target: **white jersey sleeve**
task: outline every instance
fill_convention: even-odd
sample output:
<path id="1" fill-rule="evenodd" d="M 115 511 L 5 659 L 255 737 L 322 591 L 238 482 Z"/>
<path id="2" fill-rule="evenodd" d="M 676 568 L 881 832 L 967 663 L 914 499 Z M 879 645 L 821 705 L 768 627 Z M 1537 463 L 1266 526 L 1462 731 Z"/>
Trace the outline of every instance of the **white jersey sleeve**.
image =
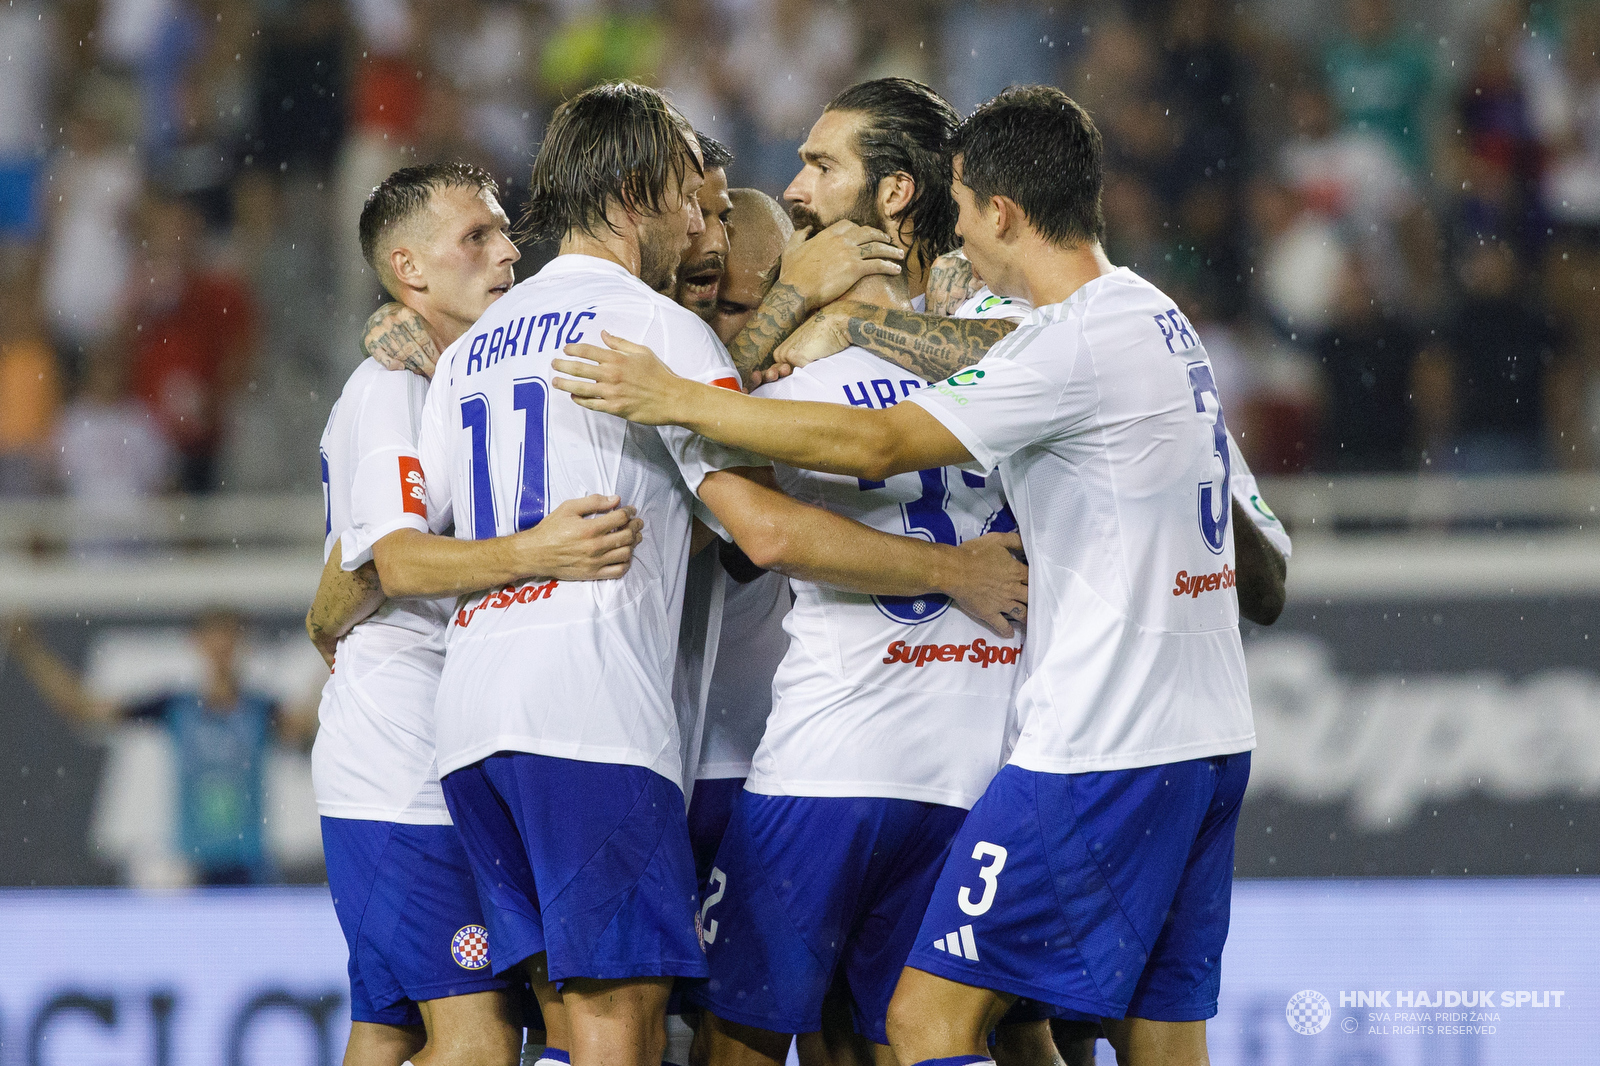
<path id="1" fill-rule="evenodd" d="M 1286 560 L 1292 556 L 1292 543 L 1285 527 L 1260 494 L 1258 483 L 1230 431 L 1227 436 L 1231 459 L 1231 486 L 1232 494 L 1253 523 Z"/>
<path id="2" fill-rule="evenodd" d="M 312 758 L 313 786 L 321 816 L 420 824 L 450 824 L 434 758 L 434 699 L 444 663 L 444 626 L 453 605 L 445 600 L 389 599 L 371 616 L 360 623 L 339 643 L 335 669 L 324 688 Z M 329 419 L 320 447 L 326 497 L 325 550 L 339 542 L 346 570 L 370 560 L 373 543 L 400 528 L 428 528 L 415 440 L 427 382 L 405 371 L 386 371 L 369 359 L 352 373 Z"/>
<path id="3" fill-rule="evenodd" d="M 1028 769 L 1062 774 L 1119 769 L 1239 752 L 1255 745 L 1238 627 L 1229 482 L 1232 453 L 1209 359 L 1191 324 L 1164 294 L 1125 268 L 1087 283 L 1063 303 L 1041 308 L 974 366 L 909 397 L 942 423 L 974 457 L 968 468 L 986 473 L 998 467 L 1030 564 L 1028 676 L 1017 697 L 1022 733 L 1011 761 Z"/>
<path id="4" fill-rule="evenodd" d="M 362 389 L 340 402 L 350 407 L 350 443 L 360 450 L 351 473 L 348 494 L 348 524 L 340 539 L 343 569 L 353 570 L 372 559 L 373 544 L 402 527 L 428 532 L 426 493 L 417 448 L 420 417 L 428 381 L 406 371 L 386 371 L 374 363 L 360 375 Z"/>
<path id="5" fill-rule="evenodd" d="M 969 319 L 998 319 L 1021 323 L 1031 315 L 1033 308 L 1031 304 L 1019 298 L 998 296 L 985 286 L 970 297 L 950 317 Z"/>

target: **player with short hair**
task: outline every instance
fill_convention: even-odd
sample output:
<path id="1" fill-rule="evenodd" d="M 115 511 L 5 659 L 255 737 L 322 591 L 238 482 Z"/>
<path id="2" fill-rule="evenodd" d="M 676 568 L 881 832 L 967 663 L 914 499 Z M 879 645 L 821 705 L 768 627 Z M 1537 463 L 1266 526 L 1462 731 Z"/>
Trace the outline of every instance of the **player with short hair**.
<path id="1" fill-rule="evenodd" d="M 702 216 L 703 231 L 692 236 L 677 273 L 672 297 L 675 301 L 710 323 L 715 310 L 719 288 L 729 253 L 728 223 L 732 210 L 726 167 L 733 161 L 733 155 L 725 145 L 703 133 L 696 132 L 696 139 L 702 158 L 704 181 L 697 193 L 696 199 Z"/>
<path id="2" fill-rule="evenodd" d="M 529 221 L 535 234 L 559 240 L 558 256 L 496 304 L 443 355 L 423 412 L 421 450 L 433 528 L 452 522 L 464 540 L 506 533 L 537 520 L 548 499 L 579 488 L 613 490 L 637 506 L 649 529 L 626 576 L 614 584 L 508 586 L 465 604 L 453 619 L 438 705 L 438 750 L 445 793 L 483 893 L 497 973 L 525 965 L 559 983 L 575 1064 L 657 1064 L 663 1047 L 662 1010 L 672 977 L 705 974 L 696 928 L 698 909 L 681 786 L 681 740 L 670 695 L 692 512 L 729 534 L 758 566 L 809 579 L 896 595 L 948 594 L 1001 633 L 1023 608 L 1022 570 L 1003 535 L 947 547 L 879 533 L 783 496 L 760 461 L 677 429 L 642 430 L 552 399 L 549 363 L 563 345 L 619 332 L 646 337 L 676 371 L 732 394 L 739 378 L 705 323 L 665 297 L 685 248 L 704 223 L 695 196 L 704 177 L 693 132 L 655 90 L 618 82 L 580 92 L 556 109 L 533 169 Z"/>
<path id="3" fill-rule="evenodd" d="M 967 118 L 951 141 L 960 232 L 973 265 L 997 294 L 1027 297 L 1034 315 L 975 365 L 884 411 L 719 394 L 673 376 L 641 345 L 572 345 L 555 384 L 585 406 L 648 424 L 676 424 L 798 467 L 875 480 L 943 463 L 1001 475 L 1030 559 L 1035 603 L 1018 710 L 1023 729 L 1015 750 L 958 832 L 889 1011 L 889 1035 L 900 1062 L 987 1063 L 986 1036 L 1011 1003 L 1021 996 L 1100 1017 L 1121 1062 L 1206 1062 L 1204 1020 L 1215 1014 L 1232 879 L 1233 836 L 1255 740 L 1237 621 L 1226 427 L 1206 352 L 1189 321 L 1157 288 L 1107 260 L 1101 248 L 1103 147 L 1089 116 L 1059 89 L 1036 86 L 1008 89 Z"/>
<path id="4" fill-rule="evenodd" d="M 626 572 L 638 534 L 636 519 L 612 497 L 592 496 L 563 505 L 535 527 L 502 539 L 468 542 L 430 535 L 416 436 L 427 380 L 365 360 L 352 374 L 331 414 L 320 446 L 326 505 L 325 579 L 308 618 L 308 629 L 331 663 L 336 646 L 338 667 L 325 686 L 312 765 L 330 886 L 350 951 L 352 1028 L 346 1066 L 391 1066 L 413 1058 L 433 1064 L 516 1063 L 521 1045 L 521 1022 L 503 980 L 488 973 L 488 941 L 475 883 L 445 805 L 433 753 L 433 709 L 453 595 L 532 576 L 561 580 L 611 578 Z M 386 287 L 440 344 L 448 344 L 509 288 L 516 258 L 492 177 L 474 166 L 445 163 L 399 169 L 372 191 L 361 215 L 362 251 Z"/>

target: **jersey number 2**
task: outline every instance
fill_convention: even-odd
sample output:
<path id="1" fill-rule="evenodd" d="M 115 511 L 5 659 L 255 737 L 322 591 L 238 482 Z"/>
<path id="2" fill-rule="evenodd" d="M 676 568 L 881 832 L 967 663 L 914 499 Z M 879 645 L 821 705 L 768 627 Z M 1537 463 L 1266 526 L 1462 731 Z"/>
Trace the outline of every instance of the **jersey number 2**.
<path id="1" fill-rule="evenodd" d="M 1211 552 L 1219 555 L 1224 550 L 1231 509 L 1230 481 L 1231 477 L 1231 463 L 1226 426 L 1219 395 L 1210 366 L 1203 362 L 1190 363 L 1187 371 L 1197 413 L 1207 414 L 1205 398 L 1209 393 L 1216 406 L 1213 430 L 1214 453 L 1220 460 L 1222 471 L 1220 494 L 1214 481 L 1200 482 L 1198 489 L 1198 515 L 1201 534 Z"/>
<path id="2" fill-rule="evenodd" d="M 524 431 L 519 473 L 515 532 L 536 526 L 546 514 L 548 480 L 546 455 L 547 433 L 546 415 L 548 391 L 545 381 L 536 377 L 513 382 L 513 408 L 524 415 Z M 472 535 L 474 539 L 488 539 L 497 535 L 496 508 L 490 466 L 490 407 L 487 397 L 480 393 L 463 398 L 461 405 L 462 428 L 470 433 L 471 458 L 470 477 L 470 496 L 472 503 Z"/>

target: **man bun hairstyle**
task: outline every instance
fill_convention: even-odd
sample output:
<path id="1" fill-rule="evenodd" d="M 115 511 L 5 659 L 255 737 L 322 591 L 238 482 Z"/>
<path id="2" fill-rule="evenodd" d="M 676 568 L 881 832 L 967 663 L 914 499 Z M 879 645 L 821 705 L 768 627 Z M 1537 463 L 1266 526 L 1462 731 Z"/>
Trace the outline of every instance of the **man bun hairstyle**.
<path id="1" fill-rule="evenodd" d="M 359 222 L 359 239 L 364 260 L 383 278 L 386 268 L 378 263 L 378 244 L 385 233 L 409 220 L 426 206 L 435 191 L 451 188 L 487 189 L 498 198 L 500 189 L 494 178 L 483 168 L 465 162 L 440 162 L 400 168 L 374 188 L 365 201 Z"/>
<path id="2" fill-rule="evenodd" d="M 1056 87 L 1045 86 L 1010 87 L 987 102 L 961 123 L 950 142 L 950 154 L 961 157 L 960 179 L 981 205 L 998 195 L 1014 201 L 1040 236 L 1058 245 L 1074 246 L 1103 241 L 1105 227 L 1102 203 L 1104 152 L 1101 136 L 1086 110 Z"/>
<path id="3" fill-rule="evenodd" d="M 696 133 L 658 91 L 632 82 L 623 81 L 598 84 L 561 103 L 553 114 L 532 169 L 529 201 L 521 226 L 535 240 L 558 240 L 574 230 L 593 235 L 613 204 L 644 214 L 659 214 L 690 168 L 703 172 L 691 149 Z"/>
<path id="4" fill-rule="evenodd" d="M 951 198 L 951 169 L 946 147 L 960 119 L 948 102 L 926 85 L 906 78 L 888 77 L 860 83 L 839 93 L 824 110 L 861 113 L 867 119 L 858 136 L 857 150 L 865 169 L 868 192 L 873 196 L 883 178 L 902 171 L 914 181 L 914 196 L 900 217 L 912 225 L 912 247 L 926 264 L 956 247 L 957 209 Z"/>

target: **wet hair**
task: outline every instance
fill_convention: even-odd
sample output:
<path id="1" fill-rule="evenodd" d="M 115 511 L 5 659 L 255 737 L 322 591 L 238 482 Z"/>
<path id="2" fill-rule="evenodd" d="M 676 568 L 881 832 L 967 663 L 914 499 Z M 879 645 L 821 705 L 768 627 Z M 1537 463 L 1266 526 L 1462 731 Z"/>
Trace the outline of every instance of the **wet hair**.
<path id="1" fill-rule="evenodd" d="M 696 137 L 702 158 L 703 169 L 708 170 L 715 168 L 725 168 L 734 161 L 733 153 L 726 145 L 704 133 L 695 130 Z"/>
<path id="2" fill-rule="evenodd" d="M 690 148 L 695 132 L 658 91 L 632 82 L 621 81 L 596 85 L 563 102 L 555 110 L 532 169 L 529 202 L 520 227 L 527 236 L 539 240 L 555 240 L 577 230 L 592 236 L 614 204 L 643 214 L 659 214 L 690 168 L 704 173 Z"/>
<path id="3" fill-rule="evenodd" d="M 371 191 L 364 204 L 359 223 L 359 233 L 362 253 L 368 264 L 382 277 L 384 272 L 378 261 L 379 243 L 385 233 L 408 220 L 425 208 L 436 191 L 449 188 L 487 189 L 498 198 L 499 188 L 494 178 L 482 168 L 464 162 L 440 162 L 407 167 L 397 170 Z"/>
<path id="4" fill-rule="evenodd" d="M 1088 113 L 1061 90 L 1048 86 L 1010 87 L 978 108 L 955 132 L 950 145 L 951 156 L 961 156 L 961 181 L 982 205 L 998 194 L 1015 202 L 1031 225 L 1046 240 L 1069 247 L 1103 240 L 1105 227 L 1102 200 L 1104 171 L 1102 138 Z"/>
<path id="5" fill-rule="evenodd" d="M 951 168 L 946 143 L 960 120 L 951 105 L 929 87 L 910 79 L 889 77 L 864 82 L 846 89 L 829 102 L 824 111 L 856 112 L 866 116 L 856 146 L 866 174 L 866 194 L 874 197 L 882 179 L 901 171 L 912 177 L 916 189 L 901 217 L 910 223 L 913 235 L 912 246 L 926 264 L 957 246 L 955 229 L 958 212 L 950 194 Z"/>

